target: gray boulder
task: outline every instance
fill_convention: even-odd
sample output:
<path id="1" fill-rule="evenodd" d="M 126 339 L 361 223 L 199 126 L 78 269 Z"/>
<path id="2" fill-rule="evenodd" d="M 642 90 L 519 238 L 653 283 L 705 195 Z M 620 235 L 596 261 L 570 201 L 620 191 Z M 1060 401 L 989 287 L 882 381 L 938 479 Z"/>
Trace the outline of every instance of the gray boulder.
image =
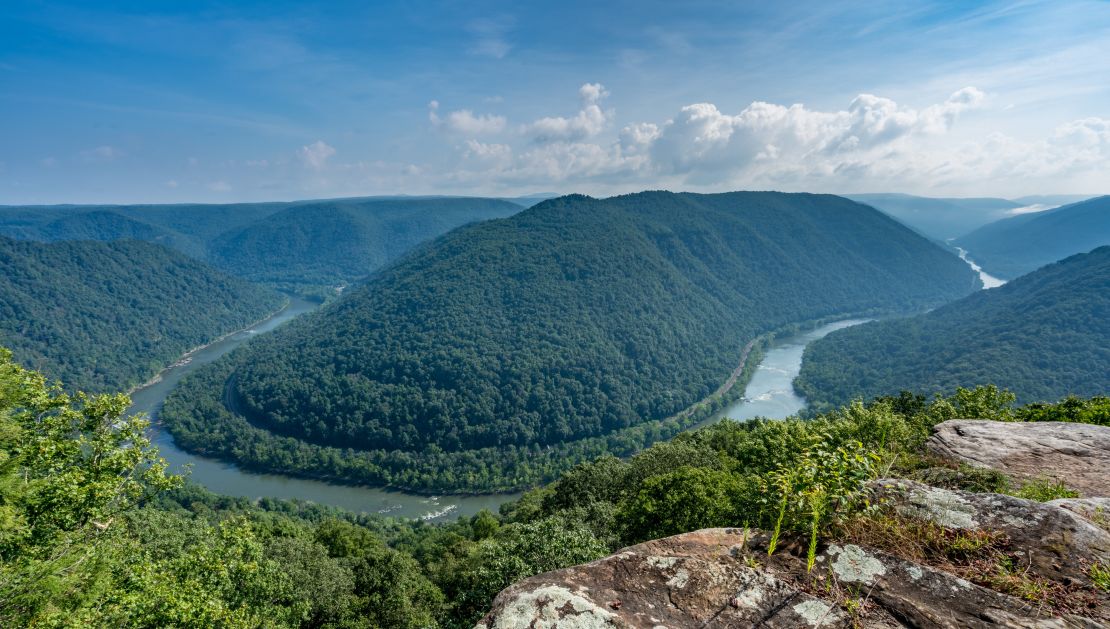
<path id="1" fill-rule="evenodd" d="M 903 479 L 890 479 L 872 482 L 872 489 L 877 500 L 903 517 L 925 520 L 948 529 L 997 531 L 1006 535 L 1012 548 L 1023 550 L 1024 563 L 1032 573 L 1055 582 L 1075 583 L 1088 581 L 1087 570 L 1092 563 L 1110 564 L 1110 533 L 1076 511 L 1011 496 L 988 493 L 973 493 L 942 489 Z"/>
<path id="2" fill-rule="evenodd" d="M 950 420 L 937 425 L 927 443 L 928 450 L 938 456 L 975 466 L 996 469 L 1023 481 L 1047 477 L 1062 483 L 1086 496 L 1110 496 L 1110 428 L 1091 424 L 1052 422 L 1002 422 L 982 420 Z"/>
<path id="3" fill-rule="evenodd" d="M 1105 530 L 1110 529 L 1110 497 L 1095 497 L 1093 498 L 1060 499 L 1052 501 L 1046 504 L 1069 510 L 1085 518 Z"/>

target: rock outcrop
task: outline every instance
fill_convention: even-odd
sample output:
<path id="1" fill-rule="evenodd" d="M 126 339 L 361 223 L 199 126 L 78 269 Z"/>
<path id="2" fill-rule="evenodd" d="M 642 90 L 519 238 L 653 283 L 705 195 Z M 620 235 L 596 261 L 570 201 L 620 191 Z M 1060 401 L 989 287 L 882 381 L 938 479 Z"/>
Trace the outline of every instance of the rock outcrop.
<path id="1" fill-rule="evenodd" d="M 927 444 L 928 450 L 936 455 L 975 466 L 996 469 L 1023 481 L 1047 477 L 1062 483 L 1086 496 L 1110 496 L 1110 428 L 1091 424 L 1051 422 L 1003 422 L 979 420 L 951 420 L 937 425 Z"/>
<path id="2" fill-rule="evenodd" d="M 1052 501 L 1047 504 L 1065 509 L 1078 514 L 1104 529 L 1110 529 L 1110 497 L 1094 497 L 1092 498 L 1062 499 Z"/>
<path id="3" fill-rule="evenodd" d="M 1083 501 L 1074 501 L 1070 508 L 992 493 L 973 493 L 941 489 L 902 479 L 892 479 L 872 482 L 875 497 L 900 516 L 928 521 L 946 529 L 992 531 L 1006 536 L 1010 548 L 1021 549 L 1025 557 L 1023 570 L 1054 582 L 1068 583 L 1086 581 L 1088 568 L 1093 564 L 1110 565 L 1110 533 L 1084 515 Z"/>
<path id="4" fill-rule="evenodd" d="M 998 627 L 1089 628 L 1110 626 L 1110 595 L 1105 575 L 1110 563 L 1110 498 L 1097 497 L 1110 495 L 1110 429 L 1091 425 L 1051 423 L 1030 424 L 956 420 L 940 424 L 927 446 L 936 455 L 1002 471 L 1020 479 L 1055 478 L 1091 497 L 1042 503 L 1001 494 L 954 491 L 903 479 L 874 480 L 868 487 L 870 510 L 830 532 L 819 546 L 813 570 L 807 569 L 807 540 L 783 536 L 775 553 L 768 555 L 770 535 L 763 531 L 731 528 L 706 529 L 635 545 L 598 561 L 527 578 L 502 591 L 477 629 L 631 628 L 806 627 Z"/>
<path id="5" fill-rule="evenodd" d="M 599 561 L 532 577 L 509 587 L 498 596 L 489 615 L 478 625 L 480 629 L 630 627 L 640 628 L 719 627 L 1099 627 L 1109 620 L 1096 612 L 1087 617 L 1065 613 L 1056 615 L 1036 604 L 973 583 L 954 574 L 884 552 L 848 543 L 834 543 L 821 547 L 813 572 L 807 571 L 804 540 L 787 540 L 774 555 L 767 555 L 768 533 L 742 529 L 708 529 L 638 544 Z M 943 490 L 903 480 L 876 481 L 871 488 L 886 512 L 897 517 L 928 522 L 950 530 L 988 530 L 1004 536 L 1016 547 L 1025 549 L 1023 571 L 1063 591 L 1089 581 L 1086 571 L 1092 563 L 1110 561 L 1110 534 L 1071 510 L 1012 497 Z"/>

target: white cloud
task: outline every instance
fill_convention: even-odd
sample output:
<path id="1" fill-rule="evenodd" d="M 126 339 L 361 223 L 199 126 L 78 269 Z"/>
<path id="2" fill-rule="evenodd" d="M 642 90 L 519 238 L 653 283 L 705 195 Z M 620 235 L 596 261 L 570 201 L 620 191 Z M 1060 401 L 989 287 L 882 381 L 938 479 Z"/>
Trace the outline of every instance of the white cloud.
<path id="1" fill-rule="evenodd" d="M 507 121 L 503 116 L 486 114 L 476 115 L 471 111 L 466 109 L 449 112 L 443 117 L 438 115 L 439 102 L 434 100 L 429 103 L 429 119 L 433 125 L 446 131 L 471 136 L 475 135 L 492 134 L 498 133 L 504 130 Z"/>
<path id="2" fill-rule="evenodd" d="M 511 159 L 513 151 L 511 147 L 505 144 L 487 144 L 471 139 L 466 142 L 466 149 L 464 156 L 470 158 L 475 158 L 481 160 L 489 160 L 499 163 L 503 163 Z"/>
<path id="3" fill-rule="evenodd" d="M 168 180 L 165 184 L 167 188 L 174 189 L 178 187 L 179 186 L 179 182 L 171 179 L 172 180 Z"/>
<path id="4" fill-rule="evenodd" d="M 953 126 L 958 115 L 962 112 L 982 106 L 986 97 L 983 92 L 974 87 L 966 87 L 954 93 L 943 103 L 931 106 L 923 110 L 921 117 L 922 127 L 926 132 L 935 133 L 945 133 Z"/>
<path id="5" fill-rule="evenodd" d="M 232 186 L 225 181 L 219 180 L 220 181 L 209 182 L 205 187 L 209 190 L 215 192 L 227 192 L 232 190 Z"/>
<path id="6" fill-rule="evenodd" d="M 1110 169 L 1110 120 L 1087 118 L 1063 124 L 1041 141 L 1019 140 L 999 133 L 974 138 L 974 126 L 952 134 L 961 117 L 988 106 L 988 96 L 975 87 L 964 87 L 938 103 L 914 109 L 877 94 L 860 94 L 842 109 L 816 110 L 801 104 L 785 105 L 756 101 L 735 113 L 727 113 L 711 102 L 686 105 L 668 120 L 631 122 L 613 130 L 614 112 L 600 106 L 609 93 L 599 84 L 588 83 L 579 88 L 580 110 L 573 116 L 548 116 L 520 126 L 520 134 L 502 143 L 483 143 L 471 138 L 459 147 L 458 169 L 444 177 L 444 185 L 476 188 L 533 187 L 555 182 L 587 191 L 619 191 L 658 187 L 716 190 L 747 188 L 849 191 L 888 189 L 927 192 L 942 189 L 980 195 L 985 182 L 995 191 L 1003 180 L 1057 189 L 1062 181 L 1083 176 L 1085 182 Z M 456 126 L 476 134 L 488 128 L 480 116 L 472 116 Z"/>
<path id="7" fill-rule="evenodd" d="M 603 85 L 596 83 L 587 83 L 578 88 L 582 107 L 574 117 L 544 117 L 524 126 L 522 132 L 538 143 L 581 140 L 599 134 L 607 125 L 612 114 L 601 109 L 600 103 L 608 94 Z"/>
<path id="8" fill-rule="evenodd" d="M 506 17 L 500 18 L 486 18 L 473 20 L 467 26 L 467 30 L 475 37 L 469 50 L 471 54 L 499 59 L 503 58 L 512 50 L 512 46 L 507 40 L 506 36 L 515 24 L 514 20 Z"/>
<path id="9" fill-rule="evenodd" d="M 314 170 L 322 170 L 326 165 L 327 160 L 336 153 L 335 149 L 322 141 L 318 139 L 316 142 L 302 147 L 298 150 L 297 154 L 300 160 L 308 167 Z"/>

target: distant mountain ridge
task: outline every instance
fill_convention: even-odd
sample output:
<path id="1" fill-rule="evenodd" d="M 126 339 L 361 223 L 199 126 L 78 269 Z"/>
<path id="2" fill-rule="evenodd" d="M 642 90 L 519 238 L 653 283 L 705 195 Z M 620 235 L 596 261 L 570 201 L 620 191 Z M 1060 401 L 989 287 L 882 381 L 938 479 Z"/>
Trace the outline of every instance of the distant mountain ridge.
<path id="1" fill-rule="evenodd" d="M 148 378 L 189 349 L 244 326 L 279 308 L 285 299 L 281 295 L 226 274 L 171 249 L 140 241 L 99 242 L 87 241 L 44 243 L 0 238 L 0 345 L 12 349 L 15 359 L 75 387 L 93 391 L 122 391 Z"/>
<path id="2" fill-rule="evenodd" d="M 902 390 L 928 394 L 992 383 L 1012 390 L 1022 402 L 1055 401 L 1068 394 L 1105 395 L 1110 388 L 1110 245 L 1054 263 L 997 288 L 976 293 L 918 317 L 873 322 L 833 333 L 807 347 L 796 387 L 818 409 L 839 405 L 855 398 L 869 399 L 880 395 L 897 394 Z"/>
<path id="3" fill-rule="evenodd" d="M 954 241 L 955 244 L 967 250 L 970 256 L 988 272 L 1005 279 L 1010 279 L 1032 271 L 1046 264 L 1110 243 L 1110 196 L 1103 196 L 1041 212 L 1018 215 L 992 223 Z"/>
<path id="4" fill-rule="evenodd" d="M 844 195 L 851 199 L 872 206 L 892 216 L 930 238 L 943 241 L 963 235 L 977 228 L 1006 216 L 1008 211 L 1023 207 L 1022 203 L 1000 198 L 934 198 L 895 193 Z"/>
<path id="5" fill-rule="evenodd" d="M 459 197 L 372 197 L 310 201 L 224 204 L 53 206 L 0 206 L 0 236 L 43 241 L 136 239 L 162 244 L 245 278 L 276 283 L 338 284 L 362 278 L 416 244 L 468 222 L 508 216 L 521 210 L 528 201 Z"/>
<path id="6" fill-rule="evenodd" d="M 735 368 L 740 349 L 760 334 L 788 325 L 846 313 L 923 308 L 967 294 L 979 286 L 977 277 L 958 258 L 872 208 L 835 196 L 773 193 L 684 194 L 649 192 L 603 199 L 574 195 L 546 201 L 515 216 L 461 227 L 414 252 L 316 314 L 297 321 L 202 370 L 168 399 L 163 417 L 181 445 L 233 457 L 251 467 L 427 489 L 507 489 L 546 475 L 599 447 L 633 450 L 666 434 L 650 422 L 671 416 L 714 391 Z"/>

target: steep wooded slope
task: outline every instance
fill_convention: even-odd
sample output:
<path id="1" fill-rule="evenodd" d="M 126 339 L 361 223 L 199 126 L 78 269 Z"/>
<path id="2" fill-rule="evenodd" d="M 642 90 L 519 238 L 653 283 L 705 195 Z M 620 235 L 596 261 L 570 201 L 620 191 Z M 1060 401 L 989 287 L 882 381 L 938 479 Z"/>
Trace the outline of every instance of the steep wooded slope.
<path id="1" fill-rule="evenodd" d="M 0 237 L 0 346 L 11 347 L 17 360 L 80 389 L 99 391 L 124 389 L 145 379 L 189 349 L 256 320 L 279 308 L 283 296 L 233 277 L 164 247 L 139 241 L 38 243 Z"/>
<path id="2" fill-rule="evenodd" d="M 955 244 L 968 250 L 970 256 L 988 272 L 1008 280 L 1030 272 L 1051 262 L 1110 243 L 1110 196 L 1104 196 L 1038 213 L 1020 215 L 992 223 L 956 240 Z"/>
<path id="3" fill-rule="evenodd" d="M 977 293 L 918 317 L 870 323 L 830 334 L 807 348 L 797 386 L 811 402 L 821 407 L 841 404 L 851 399 L 898 393 L 900 389 L 929 394 L 964 386 L 992 383 L 1014 391 L 1020 401 L 1054 401 L 1068 394 L 1101 395 L 1110 390 L 1110 247 L 1103 247 L 1045 267 L 997 288 Z"/>

